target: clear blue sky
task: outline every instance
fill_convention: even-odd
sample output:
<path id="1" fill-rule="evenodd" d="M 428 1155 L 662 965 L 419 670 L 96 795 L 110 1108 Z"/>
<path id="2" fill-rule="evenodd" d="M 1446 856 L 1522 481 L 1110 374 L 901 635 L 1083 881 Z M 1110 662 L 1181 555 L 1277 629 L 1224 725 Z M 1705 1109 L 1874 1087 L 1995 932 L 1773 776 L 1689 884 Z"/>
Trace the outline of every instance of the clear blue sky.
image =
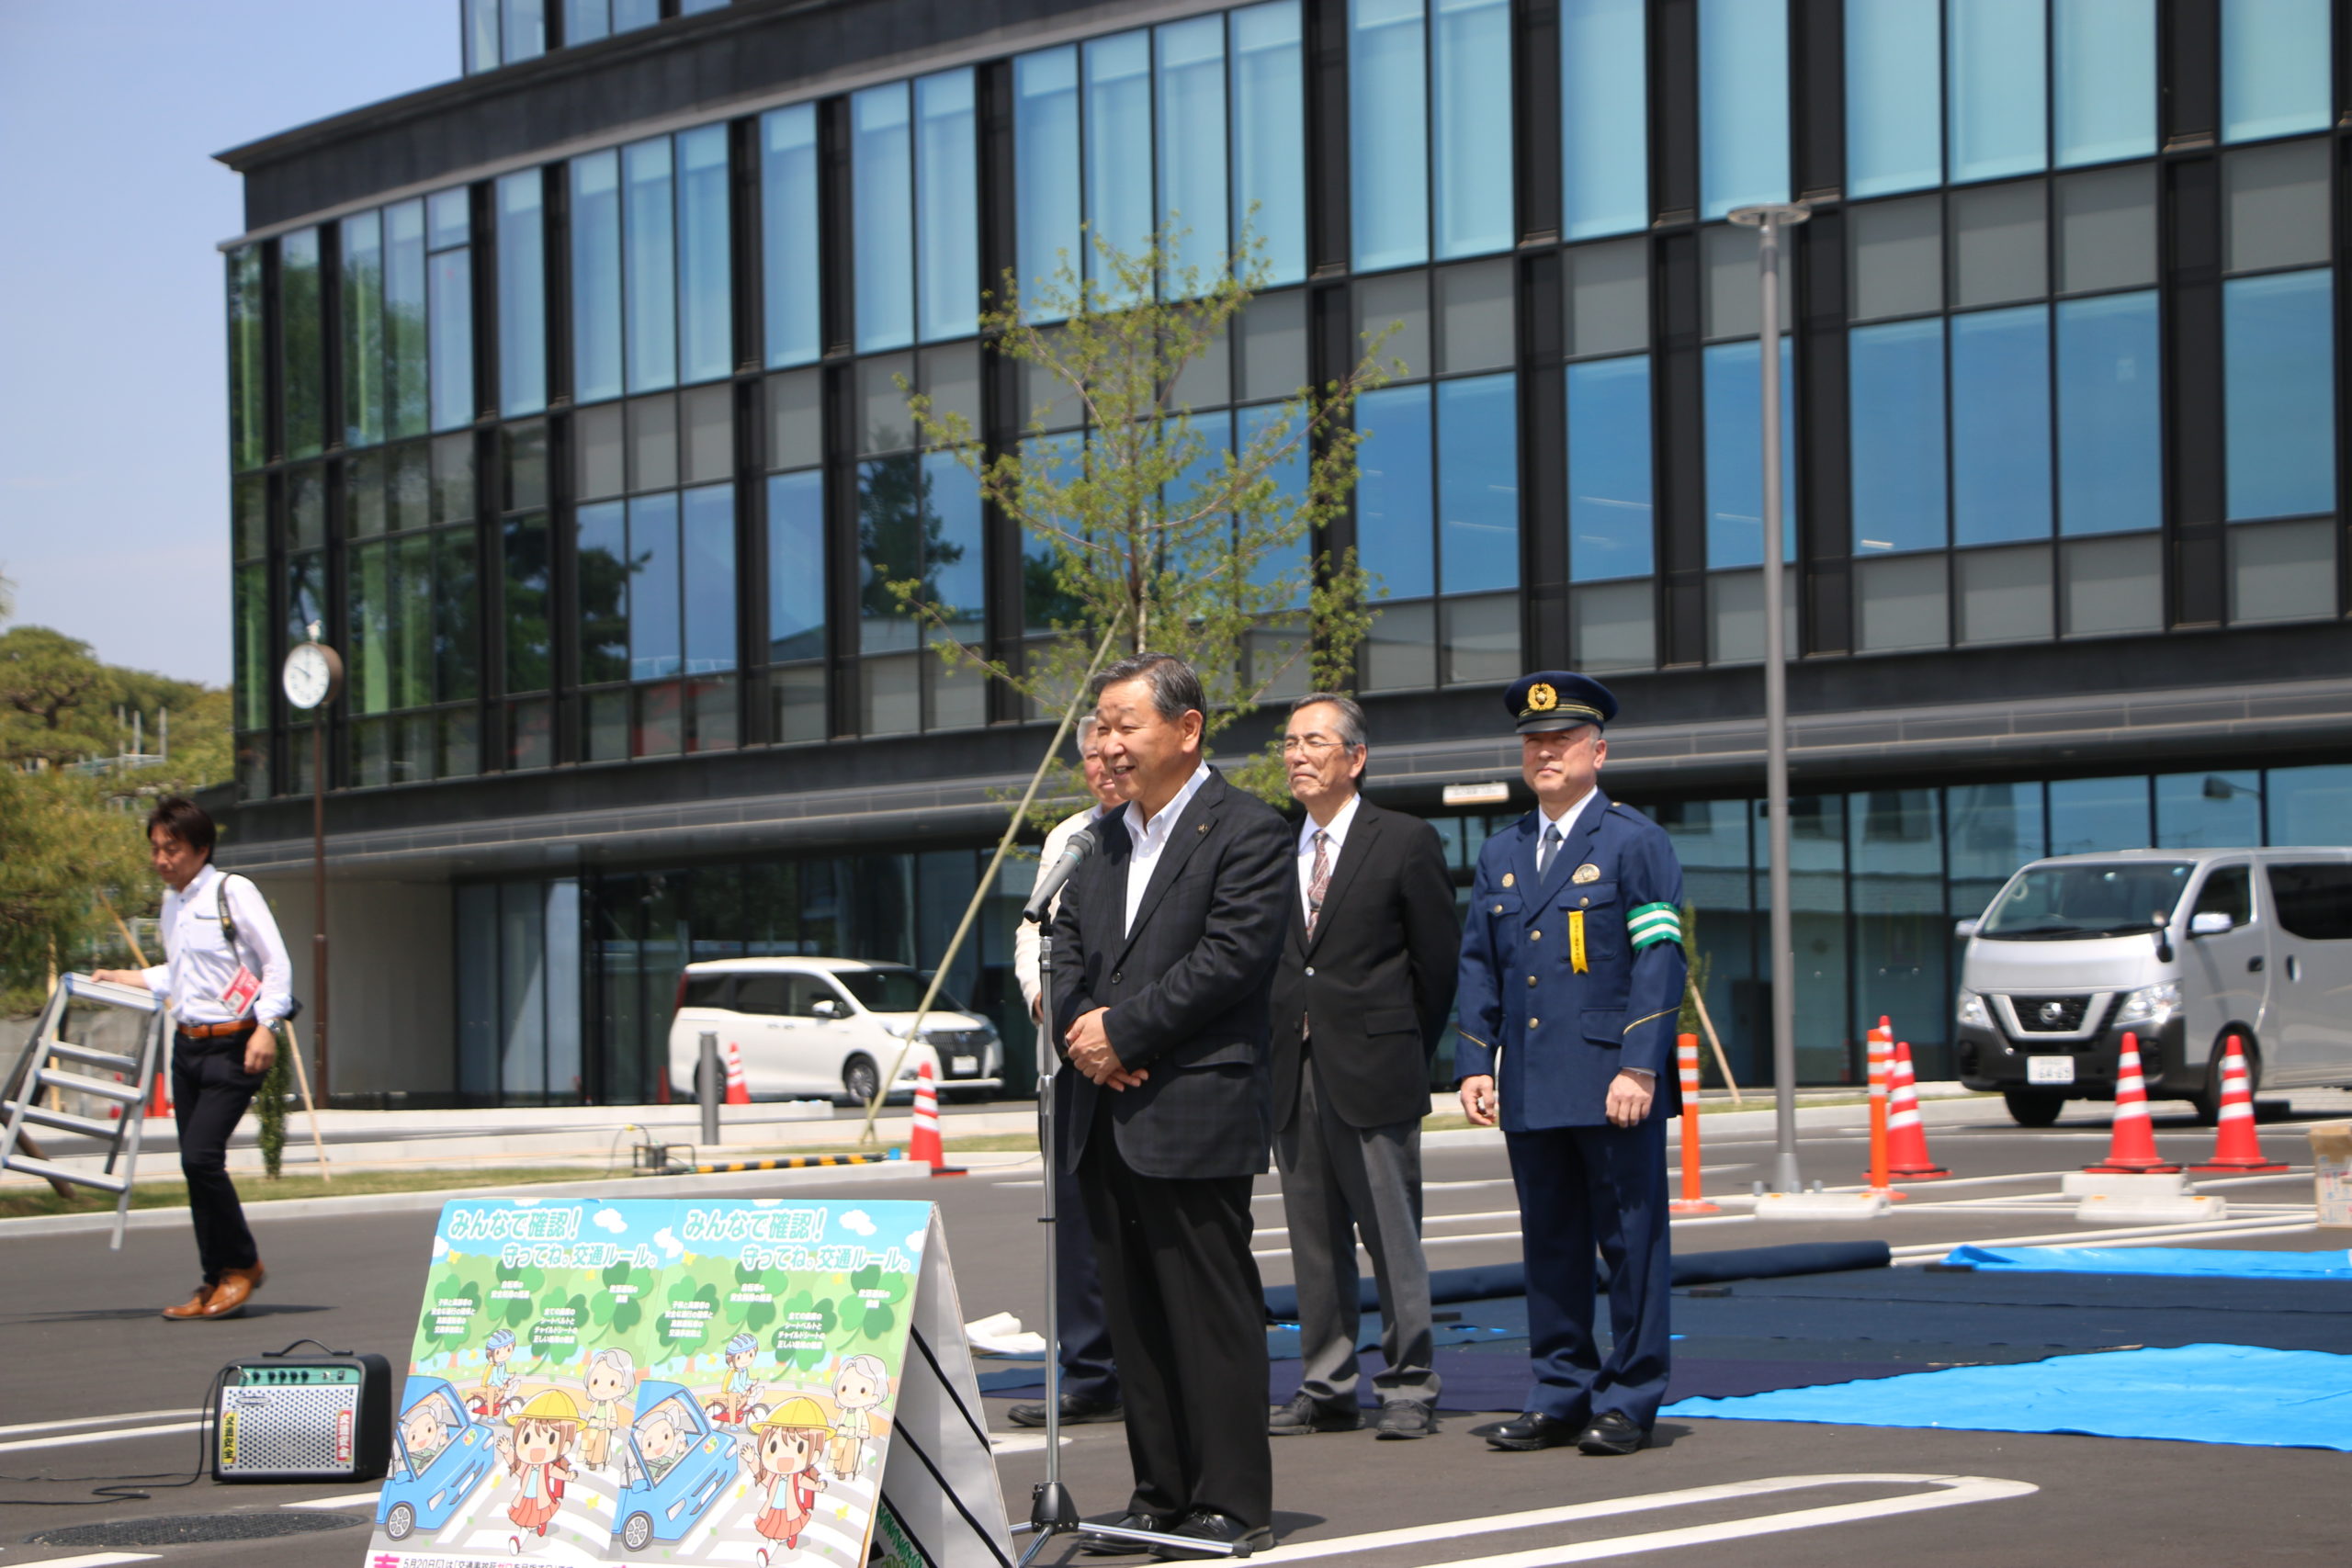
<path id="1" fill-rule="evenodd" d="M 243 231 L 241 180 L 210 156 L 232 145 L 452 77 L 459 72 L 457 0 L 0 0 L 0 570 L 17 584 L 16 623 L 48 625 L 90 643 L 105 660 L 220 685 L 232 674 L 222 273 L 217 243 Z"/>

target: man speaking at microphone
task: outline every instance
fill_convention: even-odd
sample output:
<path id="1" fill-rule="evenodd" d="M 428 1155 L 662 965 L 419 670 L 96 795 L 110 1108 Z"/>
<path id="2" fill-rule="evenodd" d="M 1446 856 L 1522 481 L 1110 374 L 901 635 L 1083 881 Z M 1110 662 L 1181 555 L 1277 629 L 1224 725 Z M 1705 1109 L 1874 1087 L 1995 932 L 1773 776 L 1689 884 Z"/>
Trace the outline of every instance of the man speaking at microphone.
<path id="1" fill-rule="evenodd" d="M 1122 1527 L 1167 1534 L 1159 1556 L 1187 1557 L 1186 1541 L 1271 1546 L 1272 1487 L 1262 1291 L 1250 1248 L 1252 1178 L 1268 1169 L 1270 988 L 1294 897 L 1289 830 L 1272 808 L 1229 785 L 1202 761 L 1204 697 L 1197 673 L 1172 655 L 1141 653 L 1109 667 L 1096 680 L 1099 753 L 1126 806 L 1095 828 L 1102 844 L 1067 884 L 1054 926 L 1054 1017 L 1067 1021 L 1067 1057 L 1077 1074 L 1066 1163 L 1078 1173 L 1095 1247 L 1124 1395 L 1135 1486 Z"/>

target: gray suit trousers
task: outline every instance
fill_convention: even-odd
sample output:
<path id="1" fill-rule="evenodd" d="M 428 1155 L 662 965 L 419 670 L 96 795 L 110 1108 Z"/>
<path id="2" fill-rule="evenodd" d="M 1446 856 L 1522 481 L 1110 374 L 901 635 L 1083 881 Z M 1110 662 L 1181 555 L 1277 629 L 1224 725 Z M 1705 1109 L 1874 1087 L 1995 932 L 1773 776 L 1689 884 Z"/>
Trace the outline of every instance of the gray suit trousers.
<path id="1" fill-rule="evenodd" d="M 1358 1235 L 1373 1261 L 1384 1326 L 1381 1349 L 1389 1366 L 1373 1380 L 1382 1401 L 1405 1400 L 1433 1409 L 1441 1383 L 1433 1367 L 1430 1284 L 1421 1240 L 1420 1124 L 1419 1120 L 1364 1130 L 1342 1121 L 1321 1087 L 1312 1052 L 1301 1068 L 1297 1112 L 1274 1139 L 1299 1303 L 1303 1361 L 1302 1391 L 1320 1404 L 1352 1408 L 1358 1402 L 1359 1272 L 1355 1252 Z"/>

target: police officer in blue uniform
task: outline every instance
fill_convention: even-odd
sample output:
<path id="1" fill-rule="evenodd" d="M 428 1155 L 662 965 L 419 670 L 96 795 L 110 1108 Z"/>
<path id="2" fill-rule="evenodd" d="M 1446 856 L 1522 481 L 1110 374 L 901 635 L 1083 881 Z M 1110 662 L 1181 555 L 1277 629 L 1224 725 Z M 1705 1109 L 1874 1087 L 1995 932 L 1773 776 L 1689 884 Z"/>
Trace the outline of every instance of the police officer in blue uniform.
<path id="1" fill-rule="evenodd" d="M 1522 772 L 1539 807 L 1485 843 L 1473 884 L 1460 964 L 1456 1086 L 1473 1123 L 1503 1127 L 1522 1215 L 1534 1390 L 1521 1416 L 1476 1429 L 1496 1449 L 1531 1450 L 1575 1442 L 1586 1454 L 1630 1454 L 1644 1446 L 1668 1382 L 1669 1279 L 1665 1122 L 1679 1111 L 1673 1034 L 1687 976 L 1680 931 L 1681 871 L 1668 834 L 1645 818 L 1609 800 L 1597 784 L 1618 702 L 1602 684 L 1580 674 L 1550 671 L 1521 677 L 1505 696 L 1522 742 Z M 1595 1247 L 1607 1261 L 1613 1346 L 1604 1359 L 1594 1337 Z"/>

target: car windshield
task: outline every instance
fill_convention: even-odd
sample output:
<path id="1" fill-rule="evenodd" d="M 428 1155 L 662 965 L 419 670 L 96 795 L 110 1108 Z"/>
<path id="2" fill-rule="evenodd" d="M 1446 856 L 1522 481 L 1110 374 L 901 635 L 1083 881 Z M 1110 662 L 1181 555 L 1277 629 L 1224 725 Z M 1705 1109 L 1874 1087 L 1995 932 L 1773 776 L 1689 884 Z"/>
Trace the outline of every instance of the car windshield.
<path id="1" fill-rule="evenodd" d="M 920 1007 L 928 978 L 910 968 L 876 968 L 858 971 L 837 971 L 832 976 L 867 1011 L 878 1013 L 911 1013 Z M 933 1012 L 959 1012 L 964 1010 L 959 1001 L 943 987 L 931 1005 Z"/>
<path id="2" fill-rule="evenodd" d="M 1980 936 L 2005 941 L 2081 940 L 2148 931 L 2169 919 L 2189 880 L 2191 863 L 2137 862 L 2048 865 L 2030 868 L 2017 876 L 1996 900 L 1979 930 Z"/>

